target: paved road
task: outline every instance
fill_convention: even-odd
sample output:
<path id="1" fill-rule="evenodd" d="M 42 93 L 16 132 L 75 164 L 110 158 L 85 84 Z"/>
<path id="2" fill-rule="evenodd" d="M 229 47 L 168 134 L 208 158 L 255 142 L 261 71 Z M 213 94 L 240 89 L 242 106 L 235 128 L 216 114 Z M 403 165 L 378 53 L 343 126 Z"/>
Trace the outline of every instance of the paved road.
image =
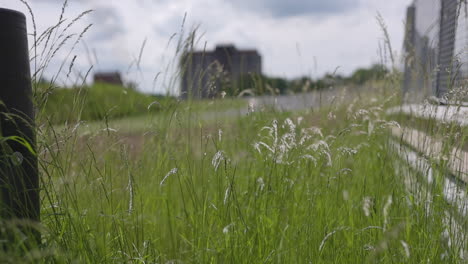
<path id="1" fill-rule="evenodd" d="M 338 88 L 331 88 L 318 91 L 314 91 L 306 93 L 287 95 L 274 95 L 250 97 L 246 98 L 249 106 L 248 108 L 233 109 L 217 112 L 204 112 L 198 117 L 204 120 L 209 120 L 246 115 L 251 111 L 260 111 L 274 108 L 277 111 L 295 111 L 311 109 L 317 109 L 328 106 L 329 107 L 336 105 L 349 103 L 356 98 L 360 98 L 364 94 L 368 94 L 370 88 L 353 88 L 352 90 L 340 87 Z"/>
<path id="2" fill-rule="evenodd" d="M 363 88 L 359 89 L 355 89 L 352 91 L 345 88 L 331 88 L 305 93 L 289 95 L 267 96 L 259 96 L 248 99 L 249 103 L 255 108 L 261 108 L 265 106 L 269 106 L 281 111 L 291 111 L 309 109 L 316 109 L 324 106 L 328 106 L 339 103 L 345 103 L 350 101 L 356 97 L 361 95 Z"/>

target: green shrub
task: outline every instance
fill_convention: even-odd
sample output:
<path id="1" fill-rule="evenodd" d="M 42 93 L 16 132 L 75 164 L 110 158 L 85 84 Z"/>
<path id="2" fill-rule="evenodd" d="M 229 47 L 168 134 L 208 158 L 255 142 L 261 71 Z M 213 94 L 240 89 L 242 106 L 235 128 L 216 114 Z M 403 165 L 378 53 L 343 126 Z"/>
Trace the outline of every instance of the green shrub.
<path id="1" fill-rule="evenodd" d="M 147 95 L 131 89 L 116 85 L 101 83 L 97 83 L 89 87 L 57 88 L 49 89 L 50 91 L 41 103 L 37 102 L 39 109 L 39 119 L 45 118 L 54 124 L 68 122 L 73 122 L 81 120 L 97 120 L 108 119 L 159 111 L 162 103 L 172 101 L 171 99 L 161 96 Z M 40 85 L 44 90 L 45 84 Z"/>

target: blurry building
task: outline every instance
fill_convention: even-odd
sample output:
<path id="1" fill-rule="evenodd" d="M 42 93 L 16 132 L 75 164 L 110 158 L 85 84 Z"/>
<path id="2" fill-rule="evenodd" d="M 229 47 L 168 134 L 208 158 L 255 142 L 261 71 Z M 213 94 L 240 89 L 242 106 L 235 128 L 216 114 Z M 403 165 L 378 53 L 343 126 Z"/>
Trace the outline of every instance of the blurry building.
<path id="1" fill-rule="evenodd" d="M 123 83 L 120 72 L 116 71 L 117 72 L 96 72 L 94 75 L 94 83 L 101 82 L 99 83 L 104 83 L 118 85 L 122 86 L 124 84 Z"/>
<path id="2" fill-rule="evenodd" d="M 181 97 L 186 98 L 208 98 L 216 96 L 222 92 L 226 88 L 231 88 L 236 86 L 241 78 L 245 78 L 252 74 L 261 74 L 262 65 L 261 61 L 261 57 L 256 50 L 238 50 L 232 45 L 219 45 L 212 51 L 193 51 L 185 53 L 182 57 L 180 66 L 181 68 Z"/>
<path id="3" fill-rule="evenodd" d="M 407 101 L 419 102 L 431 96 L 436 97 L 441 102 L 448 100 L 466 100 L 468 73 L 468 58 L 467 54 L 468 36 L 468 18 L 466 2 L 457 0 L 414 0 L 412 4 L 407 8 L 404 44 L 404 55 L 405 60 L 403 92 Z"/>

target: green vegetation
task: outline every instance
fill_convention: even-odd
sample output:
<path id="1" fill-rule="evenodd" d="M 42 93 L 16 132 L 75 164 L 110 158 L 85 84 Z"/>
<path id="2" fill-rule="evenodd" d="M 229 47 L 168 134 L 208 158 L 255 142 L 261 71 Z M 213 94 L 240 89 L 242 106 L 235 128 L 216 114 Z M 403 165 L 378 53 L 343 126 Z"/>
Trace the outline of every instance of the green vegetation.
<path id="1" fill-rule="evenodd" d="M 78 121 L 90 121 L 118 119 L 138 115 L 154 114 L 160 112 L 163 108 L 167 109 L 175 105 L 195 111 L 223 111 L 247 107 L 247 102 L 241 99 L 231 98 L 222 101 L 210 100 L 180 101 L 173 97 L 167 96 L 162 96 L 148 95 L 132 89 L 116 85 L 101 83 L 83 87 L 63 88 L 54 87 L 46 83 L 39 83 L 38 88 L 36 102 L 41 112 L 37 117 L 46 119 L 44 121 L 54 124 L 76 123 Z"/>
<path id="2" fill-rule="evenodd" d="M 57 88 L 45 83 L 40 83 L 36 93 L 42 95 L 37 97 L 37 104 L 44 113 L 40 116 L 45 117 L 51 122 L 55 124 L 59 124 L 67 122 L 75 122 L 79 120 L 96 120 L 109 119 L 132 115 L 145 114 L 149 112 L 157 112 L 166 104 L 175 100 L 169 97 L 146 95 L 134 90 L 116 85 L 102 83 L 98 83 L 90 86 L 67 88 Z"/>
<path id="3" fill-rule="evenodd" d="M 378 64 L 374 64 L 376 65 L 373 65 L 369 68 L 362 68 L 358 69 L 355 71 L 353 73 L 347 80 L 354 84 L 361 85 L 369 81 L 374 80 L 382 80 L 386 77 L 384 76 L 390 72 L 383 66 Z"/>
<path id="4" fill-rule="evenodd" d="M 368 68 L 360 68 L 354 71 L 348 78 L 338 74 L 326 74 L 321 78 L 315 79 L 315 80 L 309 77 L 304 77 L 291 80 L 279 77 L 261 76 L 254 74 L 242 76 L 239 79 L 232 83 L 228 81 L 220 81 L 221 90 L 230 96 L 247 95 L 253 95 L 286 94 L 307 92 L 338 86 L 351 86 L 349 87 L 361 86 L 369 82 L 380 81 L 384 80 L 389 71 L 383 65 L 375 64 Z"/>
<path id="5" fill-rule="evenodd" d="M 357 98 L 347 97 L 345 101 L 333 100 L 333 104 L 302 112 L 278 112 L 273 109 L 251 111 L 247 114 L 224 115 L 223 110 L 246 108 L 245 101 L 228 98 L 214 100 L 181 102 L 171 98 L 158 98 L 141 94 L 129 89 L 104 84 L 67 89 L 37 87 L 34 96 L 37 108 L 37 146 L 41 183 L 41 224 L 2 219 L 0 235 L 18 243 L 0 241 L 0 263 L 427 263 L 463 263 L 467 248 L 463 232 L 457 230 L 449 213 L 458 210 L 447 205 L 443 192 L 446 164 L 429 161 L 435 181 L 424 186 L 408 186 L 406 173 L 420 178 L 424 176 L 408 168 L 406 163 L 399 159 L 391 141 L 389 128 L 399 125 L 384 114 L 387 108 L 398 104 L 398 74 L 389 74 L 375 87 Z M 244 87 L 262 94 L 304 91 L 304 85 L 319 88 L 323 85 L 305 78 L 295 83 L 282 80 L 258 78 Z M 30 238 L 23 233 L 25 225 L 40 231 L 42 244 L 24 248 Z M 359 84 L 369 79 L 384 77 L 367 71 L 359 71 L 347 81 Z M 329 75 L 321 81 L 327 86 L 336 84 L 329 81 L 344 82 L 344 78 Z M 467 221 L 459 217 L 460 226 L 467 226 Z"/>
<path id="6" fill-rule="evenodd" d="M 169 102 L 156 113 L 136 117 L 65 126 L 59 129 L 53 126 L 41 125 L 38 150 L 41 167 L 42 189 L 42 247 L 25 256 L 11 246 L 0 252 L 1 262 L 42 262 L 65 263 L 73 262 L 106 263 L 126 262 L 147 263 L 351 263 L 375 262 L 388 263 L 459 262 L 459 246 L 446 247 L 440 238 L 446 228 L 444 213 L 427 214 L 427 205 L 431 212 L 443 212 L 446 208 L 440 186 L 433 185 L 430 205 L 405 191 L 404 176 L 397 173 L 400 164 L 388 144 L 388 128 L 395 124 L 385 120 L 383 111 L 396 101 L 377 97 L 353 102 L 350 106 L 326 107 L 318 111 L 297 113 L 261 112 L 227 118 L 206 119 L 208 111 L 175 101 Z"/>

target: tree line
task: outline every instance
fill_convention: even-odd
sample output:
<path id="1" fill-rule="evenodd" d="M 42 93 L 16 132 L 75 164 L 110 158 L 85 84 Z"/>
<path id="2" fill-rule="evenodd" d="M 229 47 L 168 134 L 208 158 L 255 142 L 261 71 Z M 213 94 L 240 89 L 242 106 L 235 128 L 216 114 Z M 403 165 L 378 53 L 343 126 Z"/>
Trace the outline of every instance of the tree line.
<path id="1" fill-rule="evenodd" d="M 280 77 L 272 77 L 264 75 L 252 74 L 242 75 L 235 80 L 230 80 L 229 78 L 225 78 L 218 80 L 219 90 L 223 95 L 232 96 L 280 94 L 298 93 L 328 88 L 333 86 L 348 85 L 363 85 L 368 82 L 385 78 L 389 71 L 386 67 L 380 64 L 375 64 L 367 68 L 360 68 L 354 71 L 351 75 L 347 76 L 336 74 L 327 73 L 321 78 L 315 79 L 305 76 L 300 78 L 292 79 L 288 79 Z"/>

